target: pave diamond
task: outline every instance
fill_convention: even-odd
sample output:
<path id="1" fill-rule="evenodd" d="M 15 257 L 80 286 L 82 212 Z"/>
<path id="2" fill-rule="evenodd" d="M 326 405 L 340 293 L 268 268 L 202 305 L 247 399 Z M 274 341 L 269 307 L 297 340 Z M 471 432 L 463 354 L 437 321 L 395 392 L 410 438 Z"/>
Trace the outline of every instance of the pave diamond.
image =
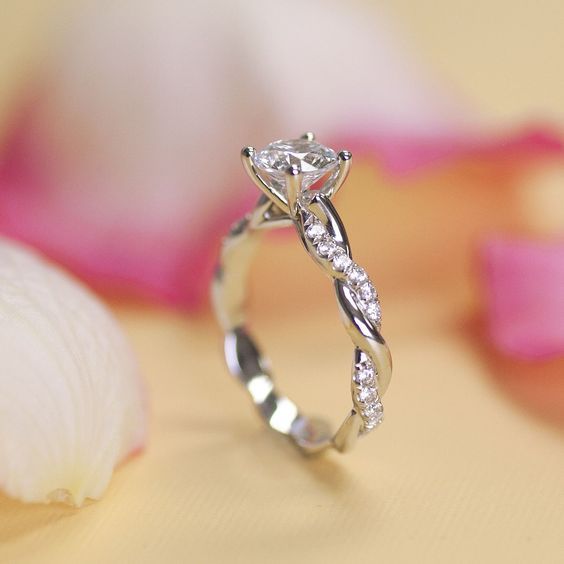
<path id="1" fill-rule="evenodd" d="M 371 414 L 370 416 L 367 416 L 364 426 L 365 431 L 369 431 L 373 429 L 382 422 L 384 414 L 382 409 L 379 409 Z"/>
<path id="2" fill-rule="evenodd" d="M 372 419 L 381 416 L 383 412 L 383 407 L 380 401 L 376 401 L 365 407 L 363 411 L 363 415 L 368 418 Z"/>
<path id="3" fill-rule="evenodd" d="M 351 284 L 355 285 L 359 285 L 368 280 L 368 276 L 362 267 L 355 265 L 350 271 L 348 275 L 348 279 Z"/>
<path id="4" fill-rule="evenodd" d="M 256 168 L 270 180 L 275 187 L 283 190 L 285 185 L 285 172 L 291 165 L 297 165 L 301 169 L 303 177 L 302 188 L 305 191 L 313 184 L 324 176 L 337 170 L 339 162 L 337 152 L 316 142 L 303 139 L 294 140 L 279 140 L 268 145 L 253 156 L 253 162 Z"/>
<path id="5" fill-rule="evenodd" d="M 376 377 L 376 369 L 373 362 L 363 354 L 364 358 L 353 367 L 353 377 L 354 399 L 356 407 L 362 419 L 363 428 L 362 432 L 366 433 L 377 427 L 383 421 L 383 407 L 378 392 L 378 383 Z"/>
<path id="6" fill-rule="evenodd" d="M 314 240 L 319 238 L 327 234 L 326 228 L 320 223 L 313 223 L 306 229 L 306 234 L 309 239 Z"/>
<path id="7" fill-rule="evenodd" d="M 368 319 L 374 323 L 379 324 L 381 320 L 381 311 L 380 307 L 378 303 L 374 301 L 368 304 L 366 308 L 365 313 Z"/>
<path id="8" fill-rule="evenodd" d="M 356 383 L 361 384 L 368 384 L 372 382 L 374 378 L 375 372 L 371 365 L 365 364 L 367 365 L 362 365 L 358 367 L 355 373 L 354 379 Z"/>
<path id="9" fill-rule="evenodd" d="M 352 259 L 348 256 L 344 250 L 336 254 L 333 258 L 333 267 L 336 271 L 340 272 L 344 272 L 350 267 L 352 263 Z"/>
<path id="10" fill-rule="evenodd" d="M 376 391 L 374 388 L 368 387 L 362 387 L 359 392 L 358 396 L 358 400 L 363 403 L 365 403 L 374 400 L 376 396 Z"/>
<path id="11" fill-rule="evenodd" d="M 359 292 L 361 299 L 368 302 L 374 300 L 376 296 L 375 290 L 373 286 L 370 282 L 366 282 L 360 287 Z"/>
<path id="12" fill-rule="evenodd" d="M 338 247 L 336 243 L 332 239 L 328 237 L 320 241 L 317 247 L 317 250 L 320 256 L 325 257 L 329 259 L 337 252 Z"/>

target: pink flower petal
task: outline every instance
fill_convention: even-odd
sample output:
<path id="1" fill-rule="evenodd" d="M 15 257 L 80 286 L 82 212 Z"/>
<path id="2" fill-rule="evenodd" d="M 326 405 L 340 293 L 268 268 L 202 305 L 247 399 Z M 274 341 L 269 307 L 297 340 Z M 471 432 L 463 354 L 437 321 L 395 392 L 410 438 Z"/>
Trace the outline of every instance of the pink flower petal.
<path id="1" fill-rule="evenodd" d="M 483 248 L 482 255 L 485 268 L 489 330 L 494 343 L 499 349 L 507 354 L 524 359 L 538 359 L 564 354 L 564 241 L 548 243 L 498 238 L 490 241 Z"/>
<path id="2" fill-rule="evenodd" d="M 562 142 L 552 134 L 533 130 L 523 134 L 493 137 L 474 124 L 477 117 L 431 77 L 410 53 L 384 13 L 376 8 L 365 11 L 327 0 L 287 0 L 283 11 L 278 4 L 254 0 L 189 4 L 181 0 L 128 0 L 108 4 L 90 3 L 65 20 L 65 32 L 29 92 L 0 155 L 0 231 L 37 246 L 99 288 L 138 294 L 182 307 L 195 307 L 205 299 L 218 241 L 230 222 L 257 197 L 238 163 L 238 150 L 248 143 L 260 144 L 312 128 L 320 138 L 379 161 L 389 173 L 399 175 L 470 156 L 495 163 L 522 162 L 547 154 L 562 153 Z M 287 47 L 302 44 L 305 36 L 309 46 L 305 55 Z"/>
<path id="3" fill-rule="evenodd" d="M 376 131 L 349 137 L 344 136 L 346 146 L 351 148 L 355 154 L 376 158 L 383 168 L 392 176 L 403 176 L 433 167 L 441 166 L 463 158 L 489 163 L 495 166 L 509 163 L 514 166 L 532 161 L 536 159 L 551 156 L 564 157 L 564 140 L 548 127 L 533 126 L 510 134 L 474 134 L 462 131 L 455 135 L 446 135 L 437 134 L 425 137 L 417 135 L 379 135 Z"/>

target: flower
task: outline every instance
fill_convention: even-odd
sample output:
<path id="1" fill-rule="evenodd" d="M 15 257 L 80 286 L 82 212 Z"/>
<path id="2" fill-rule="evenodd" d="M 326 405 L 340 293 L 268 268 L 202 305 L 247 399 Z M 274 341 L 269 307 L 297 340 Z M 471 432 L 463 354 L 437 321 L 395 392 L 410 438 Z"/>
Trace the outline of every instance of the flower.
<path id="1" fill-rule="evenodd" d="M 146 426 L 145 397 L 137 365 L 124 336 L 110 313 L 88 290 L 57 268 L 30 251 L 5 239 L 0 239 L 0 347 L 2 351 L 2 368 L 0 376 L 0 487 L 9 495 L 26 502 L 62 501 L 79 506 L 88 498 L 99 499 L 107 487 L 116 464 L 141 448 L 145 442 Z"/>
<path id="2" fill-rule="evenodd" d="M 552 152 L 563 152 L 560 141 L 545 131 L 525 131 L 521 134 L 493 136 L 485 131 L 473 111 L 449 93 L 411 54 L 383 12 L 374 7 L 353 9 L 344 2 L 287 0 L 282 10 L 278 2 L 259 0 L 230 0 L 190 3 L 179 0 L 124 0 L 108 4 L 88 3 L 65 21 L 65 29 L 42 72 L 38 73 L 0 155 L 0 231 L 38 247 L 99 288 L 135 293 L 185 308 L 199 306 L 207 295 L 218 241 L 229 225 L 257 197 L 237 161 L 240 147 L 299 135 L 305 129 L 315 131 L 326 144 L 333 141 L 379 163 L 396 176 L 469 155 L 482 160 L 518 157 L 521 161 Z"/>

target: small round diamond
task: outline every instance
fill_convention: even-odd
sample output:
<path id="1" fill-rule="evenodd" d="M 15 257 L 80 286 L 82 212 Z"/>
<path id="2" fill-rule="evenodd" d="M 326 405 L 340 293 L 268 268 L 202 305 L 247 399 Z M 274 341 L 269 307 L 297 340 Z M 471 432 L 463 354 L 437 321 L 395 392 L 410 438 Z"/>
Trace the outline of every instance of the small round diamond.
<path id="1" fill-rule="evenodd" d="M 350 271 L 348 275 L 348 279 L 351 284 L 356 285 L 362 284 L 368 280 L 368 277 L 364 269 L 357 265 L 355 265 Z"/>
<path id="2" fill-rule="evenodd" d="M 311 240 L 314 240 L 324 236 L 328 233 L 325 228 L 321 223 L 317 222 L 312 224 L 307 228 L 306 233 L 307 237 Z"/>
<path id="3" fill-rule="evenodd" d="M 333 240 L 329 238 L 325 238 L 318 243 L 317 250 L 319 255 L 330 259 L 334 255 L 338 248 L 337 244 Z"/>
<path id="4" fill-rule="evenodd" d="M 345 272 L 352 264 L 352 259 L 348 256 L 344 250 L 335 255 L 333 258 L 333 267 L 336 271 L 341 272 Z"/>
<path id="5" fill-rule="evenodd" d="M 383 416 L 383 409 L 381 403 L 377 403 L 375 408 L 369 410 L 364 412 L 369 423 L 376 424 L 382 420 Z"/>
<path id="6" fill-rule="evenodd" d="M 374 301 L 368 304 L 366 308 L 365 313 L 368 319 L 374 323 L 379 324 L 381 320 L 381 311 L 380 307 L 378 303 Z"/>
<path id="7" fill-rule="evenodd" d="M 376 401 L 372 403 L 363 408 L 363 415 L 367 418 L 373 419 L 379 417 L 383 414 L 383 407 L 380 401 Z"/>
<path id="8" fill-rule="evenodd" d="M 376 391 L 374 388 L 368 387 L 363 387 L 359 392 L 358 397 L 358 401 L 362 403 L 365 403 L 375 399 L 376 395 Z"/>
<path id="9" fill-rule="evenodd" d="M 362 366 L 356 369 L 354 379 L 357 384 L 367 384 L 373 381 L 375 374 L 374 369 L 370 366 Z"/>
<path id="10" fill-rule="evenodd" d="M 358 292 L 362 300 L 367 301 L 367 302 L 375 299 L 376 295 L 376 292 L 373 286 L 370 282 L 365 282 L 360 288 Z"/>
<path id="11" fill-rule="evenodd" d="M 370 417 L 366 418 L 364 425 L 364 430 L 369 431 L 373 429 L 379 425 L 383 420 L 383 413 L 381 410 L 378 414 Z"/>

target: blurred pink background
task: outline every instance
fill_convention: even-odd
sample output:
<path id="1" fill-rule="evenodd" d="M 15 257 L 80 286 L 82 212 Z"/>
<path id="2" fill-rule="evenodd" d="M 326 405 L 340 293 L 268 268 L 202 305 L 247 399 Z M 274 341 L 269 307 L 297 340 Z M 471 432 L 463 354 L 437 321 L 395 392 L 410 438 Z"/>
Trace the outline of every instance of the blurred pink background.
<path id="1" fill-rule="evenodd" d="M 122 299 L 136 297 L 194 312 L 207 308 L 207 290 L 220 237 L 256 196 L 237 161 L 240 147 L 315 130 L 321 142 L 353 150 L 357 162 L 378 186 L 377 193 L 359 188 L 353 173 L 344 206 L 350 216 L 365 217 L 363 224 L 352 226 L 361 251 L 378 270 L 382 292 L 396 297 L 457 294 L 458 298 L 441 307 L 462 307 L 477 322 L 478 341 L 514 362 L 537 361 L 532 371 L 542 370 L 542 358 L 557 361 L 564 355 L 564 248 L 562 241 L 562 161 L 563 85 L 548 60 L 539 65 L 527 49 L 527 33 L 519 25 L 519 7 L 503 28 L 512 39 L 512 53 L 503 52 L 496 37 L 432 37 L 431 15 L 407 2 L 393 4 L 360 3 L 354 9 L 336 3 L 289 1 L 282 12 L 276 4 L 256 1 L 198 3 L 123 0 L 109 5 L 95 2 L 54 3 L 39 35 L 41 12 L 10 8 L 29 28 L 4 64 L 0 158 L 0 232 L 35 245 L 99 290 Z M 559 52 L 558 37 L 544 32 L 537 53 Z M 564 397 L 561 377 L 549 392 Z M 444 18 L 457 18 L 445 2 L 440 11 Z M 34 38 L 33 54 L 26 53 L 27 38 Z"/>

